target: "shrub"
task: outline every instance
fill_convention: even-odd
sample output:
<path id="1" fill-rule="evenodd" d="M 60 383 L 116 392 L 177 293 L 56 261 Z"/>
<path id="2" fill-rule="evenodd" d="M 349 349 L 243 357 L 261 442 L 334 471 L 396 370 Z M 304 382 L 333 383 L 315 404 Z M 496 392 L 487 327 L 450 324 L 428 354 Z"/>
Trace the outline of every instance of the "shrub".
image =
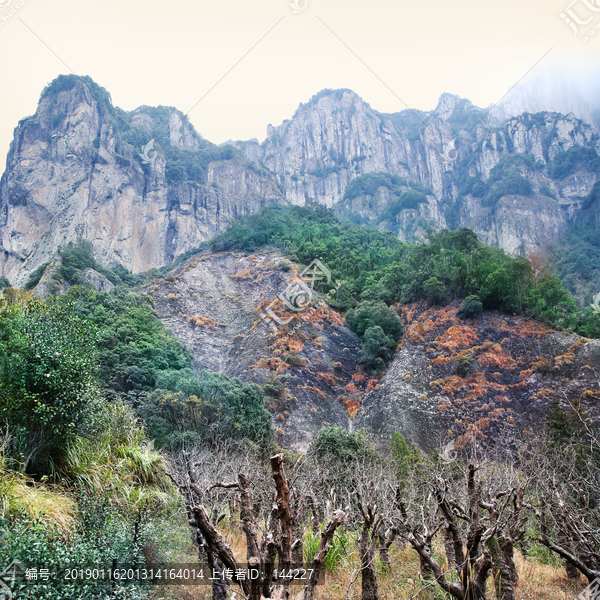
<path id="1" fill-rule="evenodd" d="M 35 288 L 41 279 L 50 263 L 46 262 L 41 265 L 34 270 L 30 275 L 25 285 L 25 290 L 31 290 Z"/>
<path id="2" fill-rule="evenodd" d="M 445 285 L 435 277 L 431 277 L 423 284 L 423 288 L 425 297 L 431 304 L 438 304 L 443 302 L 445 294 Z"/>
<path id="3" fill-rule="evenodd" d="M 573 174 L 579 169 L 594 173 L 600 172 L 600 158 L 595 150 L 579 146 L 574 146 L 563 152 L 559 153 L 549 169 L 549 174 L 552 179 L 564 179 Z"/>
<path id="4" fill-rule="evenodd" d="M 392 356 L 394 345 L 379 326 L 368 328 L 363 337 L 364 344 L 359 356 L 359 364 L 364 364 L 369 372 L 376 372 L 386 366 Z"/>
<path id="5" fill-rule="evenodd" d="M 349 310 L 346 315 L 346 320 L 350 329 L 359 336 L 364 336 L 367 330 L 372 327 L 380 327 L 385 334 L 394 342 L 398 341 L 402 335 L 404 330 L 404 326 L 395 309 L 382 302 L 363 302 L 355 309 Z"/>
<path id="6" fill-rule="evenodd" d="M 468 373 L 471 366 L 475 360 L 474 356 L 470 353 L 465 353 L 457 356 L 456 360 L 457 364 L 456 372 L 459 376 L 464 378 Z"/>
<path id="7" fill-rule="evenodd" d="M 172 449 L 180 449 L 192 433 L 197 442 L 212 443 L 226 439 L 248 440 L 266 448 L 274 436 L 271 416 L 265 406 L 263 389 L 257 385 L 214 373 L 204 371 L 197 377 L 189 368 L 179 372 L 172 372 L 159 376 L 156 390 L 142 403 L 138 410 L 145 421 L 150 436 L 156 439 L 157 444 Z"/>
<path id="8" fill-rule="evenodd" d="M 457 316 L 462 319 L 475 319 L 481 314 L 483 310 L 483 306 L 478 297 L 474 295 L 470 295 L 462 302 L 460 307 L 457 313 Z"/>
<path id="9" fill-rule="evenodd" d="M 311 441 L 309 452 L 313 453 L 319 461 L 326 462 L 331 462 L 340 466 L 355 463 L 362 460 L 367 457 L 376 458 L 378 455 L 371 442 L 363 430 L 351 432 L 338 427 L 323 427 Z"/>
<path id="10" fill-rule="evenodd" d="M 11 298 L 0 298 L 0 410 L 12 433 L 12 442 L 17 452 L 22 454 L 23 469 L 35 467 L 36 474 L 48 473 L 63 454 L 66 446 L 77 433 L 85 420 L 98 393 L 95 378 L 97 366 L 96 333 L 89 323 L 77 317 L 70 306 L 48 305 L 28 294 L 15 292 Z"/>
<path id="11" fill-rule="evenodd" d="M 296 354 L 291 353 L 286 356 L 285 360 L 288 365 L 295 367 L 304 367 L 306 363 L 306 360 L 297 354 Z"/>

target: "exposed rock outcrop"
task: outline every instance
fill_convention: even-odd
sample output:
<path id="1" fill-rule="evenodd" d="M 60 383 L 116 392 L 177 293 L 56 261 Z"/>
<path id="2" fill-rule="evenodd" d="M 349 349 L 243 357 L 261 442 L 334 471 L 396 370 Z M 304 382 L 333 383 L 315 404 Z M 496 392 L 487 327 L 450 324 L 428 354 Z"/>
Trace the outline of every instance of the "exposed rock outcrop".
<path id="1" fill-rule="evenodd" d="M 600 138 L 597 129 L 573 116 L 550 112 L 498 118 L 457 96 L 443 94 L 434 112 L 406 111 L 394 114 L 379 114 L 351 90 L 324 90 L 299 107 L 294 116 L 277 127 L 269 127 L 266 141 L 233 142 L 236 147 L 214 146 L 199 136 L 181 112 L 171 108 L 142 107 L 128 114 L 112 106 L 108 93 L 87 78 L 71 76 L 54 81 L 43 93 L 36 114 L 18 124 L 0 185 L 0 274 L 21 286 L 36 267 L 50 260 L 57 250 L 80 237 L 92 242 L 97 260 L 106 267 L 118 262 L 136 273 L 164 265 L 222 231 L 231 219 L 274 203 L 304 204 L 309 199 L 334 208 L 341 215 L 395 232 L 402 240 L 411 241 L 423 235 L 427 228 L 472 228 L 484 242 L 524 255 L 538 251 L 580 217 L 582 204 L 598 179 L 598 170 L 580 165 L 562 176 L 553 170 L 554 161 L 575 146 L 599 152 Z M 348 184 L 369 173 L 382 173 L 402 179 L 404 191 L 418 185 L 426 200 L 387 210 L 398 198 L 385 187 L 347 196 Z M 497 170 L 519 154 L 523 159 L 521 166 L 511 165 L 529 185 L 524 189 L 492 189 L 506 174 Z"/>
<path id="2" fill-rule="evenodd" d="M 370 427 L 385 446 L 395 431 L 423 447 L 431 450 L 459 437 L 463 442 L 476 438 L 481 443 L 492 443 L 506 435 L 509 439 L 515 432 L 536 431 L 543 425 L 553 400 L 568 408 L 569 401 L 578 400 L 595 420 L 600 419 L 600 341 L 557 332 L 528 320 L 495 313 L 485 313 L 476 320 L 461 320 L 456 317 L 457 307 L 433 308 L 420 304 L 403 306 L 400 314 L 407 328 L 394 358 L 375 389 L 365 396 L 355 425 Z"/>
<path id="3" fill-rule="evenodd" d="M 131 114 L 114 109 L 102 89 L 83 79 L 74 78 L 67 85 L 58 80 L 43 94 L 35 116 L 20 121 L 7 160 L 7 167 L 0 183 L 0 272 L 21 286 L 33 270 L 48 260 L 60 248 L 81 237 L 92 242 L 97 260 L 105 265 L 119 263 L 136 273 L 167 264 L 178 255 L 197 246 L 220 232 L 233 217 L 257 211 L 264 205 L 286 201 L 271 174 L 232 152 L 229 160 L 210 161 L 206 156 L 207 144 L 176 109 L 165 109 L 153 117 L 145 107 Z M 159 127 L 163 127 L 174 157 L 168 165 L 161 147 L 148 153 L 149 162 L 144 165 L 137 149 L 123 138 L 149 141 Z M 194 172 L 195 182 L 185 181 L 200 160 L 207 160 L 205 178 Z M 192 165 L 186 172 L 179 162 L 186 160 Z"/>
<path id="4" fill-rule="evenodd" d="M 298 108 L 294 116 L 277 127 L 269 126 L 266 140 L 261 145 L 255 140 L 236 144 L 252 159 L 261 162 L 276 174 L 291 204 L 303 204 L 309 198 L 336 209 L 339 214 L 355 211 L 382 229 L 394 229 L 402 240 L 411 241 L 427 228 L 472 228 L 483 241 L 525 255 L 538 251 L 567 227 L 598 178 L 598 174 L 579 171 L 561 180 L 550 179 L 547 166 L 560 154 L 577 145 L 600 152 L 600 141 L 597 129 L 570 114 L 546 113 L 499 118 L 497 113 L 492 117 L 466 100 L 447 94 L 442 95 L 436 109 L 430 112 L 406 111 L 392 115 L 379 114 L 351 90 L 325 90 Z M 487 185 L 494 169 L 504 157 L 516 154 L 531 157 L 537 166 L 522 174 L 532 185 L 532 193 L 509 199 L 497 210 L 483 210 L 482 198 L 465 189 L 466 179 L 473 178 Z M 345 197 L 346 188 L 353 179 L 375 171 L 399 176 L 409 182 L 417 182 L 429 188 L 428 203 L 399 211 L 392 223 L 382 223 L 379 217 L 390 197 L 384 189 L 349 199 Z"/>
<path id="5" fill-rule="evenodd" d="M 347 428 L 358 406 L 356 400 L 360 395 L 355 385 L 357 379 L 361 381 L 365 378 L 357 372 L 358 352 L 362 345 L 361 339 L 344 327 L 344 318 L 317 298 L 299 313 L 285 311 L 281 300 L 272 306 L 281 320 L 290 322 L 282 327 L 268 326 L 260 316 L 298 273 L 298 268 L 276 252 L 247 255 L 235 253 L 206 253 L 190 258 L 164 279 L 157 279 L 139 290 L 152 296 L 161 319 L 192 352 L 194 367 L 198 370 L 204 369 L 267 385 L 269 408 L 273 415 L 279 443 L 291 448 L 306 449 L 313 435 L 324 425 L 335 425 Z"/>

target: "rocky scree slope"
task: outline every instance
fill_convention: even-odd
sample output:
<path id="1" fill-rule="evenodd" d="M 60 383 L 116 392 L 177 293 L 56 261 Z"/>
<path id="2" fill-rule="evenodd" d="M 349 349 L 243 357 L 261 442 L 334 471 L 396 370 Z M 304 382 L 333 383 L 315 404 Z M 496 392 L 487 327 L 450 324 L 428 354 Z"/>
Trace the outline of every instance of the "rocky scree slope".
<path id="1" fill-rule="evenodd" d="M 493 443 L 505 435 L 509 438 L 518 433 L 538 431 L 554 400 L 568 409 L 570 401 L 578 401 L 594 420 L 600 420 L 600 341 L 555 331 L 529 320 L 488 311 L 475 320 L 457 319 L 457 307 L 438 308 L 420 304 L 398 306 L 406 330 L 392 361 L 376 386 L 364 397 L 354 427 L 368 427 L 375 433 L 380 444 L 385 445 L 396 430 L 423 448 L 437 448 L 454 439 L 464 443 L 474 439 L 484 443 Z"/>
<path id="2" fill-rule="evenodd" d="M 449 94 L 442 95 L 434 112 L 406 111 L 393 114 L 378 113 L 351 90 L 324 90 L 299 107 L 294 116 L 277 127 L 269 126 L 266 140 L 260 145 L 257 140 L 234 143 L 252 159 L 268 167 L 277 177 L 290 203 L 303 205 L 308 198 L 337 209 L 341 214 L 348 213 L 376 221 L 390 200 L 389 188 L 384 187 L 348 198 L 346 192 L 351 181 L 369 173 L 384 173 L 405 179 L 407 192 L 412 181 L 428 188 L 419 206 L 399 210 L 394 217 L 400 238 L 411 241 L 428 227 L 458 229 L 465 227 L 473 229 L 484 243 L 524 255 L 537 251 L 567 227 L 600 175 L 582 168 L 561 177 L 549 167 L 558 156 L 577 146 L 600 152 L 600 139 L 597 129 L 574 116 L 548 112 L 510 117 L 502 122 L 468 101 Z M 495 168 L 508 157 L 522 155 L 529 160 L 515 168 L 530 184 L 523 190 L 497 185 L 492 200 L 486 199 L 483 191 L 496 180 Z"/>
<path id="3" fill-rule="evenodd" d="M 7 276 L 13 285 L 23 285 L 33 270 L 51 259 L 56 250 L 81 237 L 92 242 L 97 260 L 105 266 L 119 263 L 136 273 L 170 263 L 176 256 L 219 234 L 233 217 L 255 211 L 266 205 L 286 201 L 272 175 L 251 163 L 232 148 L 218 149 L 198 135 L 182 113 L 172 108 L 140 108 L 130 114 L 112 107 L 109 94 L 88 78 L 63 76 L 51 84 L 43 93 L 35 115 L 19 122 L 8 156 L 6 170 L 0 182 L 0 274 Z M 154 138 L 156 142 L 155 150 L 148 153 L 149 163 L 144 165 L 139 155 L 141 147 Z"/>
<path id="4" fill-rule="evenodd" d="M 348 428 L 358 408 L 360 397 L 368 382 L 358 368 L 358 355 L 362 341 L 344 326 L 344 319 L 323 300 L 317 300 L 297 314 L 286 309 L 282 302 L 276 298 L 301 269 L 277 252 L 264 252 L 247 255 L 231 252 L 217 253 L 205 252 L 186 261 L 165 278 L 154 280 L 139 290 L 153 297 L 159 317 L 191 351 L 195 369 L 212 371 L 265 385 L 268 407 L 273 414 L 278 444 L 304 451 L 315 433 L 326 424 Z M 273 329 L 259 317 L 274 300 L 273 309 L 282 321 L 290 321 L 288 325 Z"/>

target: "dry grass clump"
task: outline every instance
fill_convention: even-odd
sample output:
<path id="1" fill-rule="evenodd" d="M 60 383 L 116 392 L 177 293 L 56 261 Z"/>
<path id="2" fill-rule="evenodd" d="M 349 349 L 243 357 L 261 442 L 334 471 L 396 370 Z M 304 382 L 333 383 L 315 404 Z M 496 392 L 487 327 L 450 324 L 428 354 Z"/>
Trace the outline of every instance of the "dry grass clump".
<path id="1" fill-rule="evenodd" d="M 56 526 L 63 534 L 69 534 L 75 526 L 75 517 L 77 506 L 74 500 L 60 488 L 37 483 L 24 475 L 9 469 L 0 446 L 0 518 L 7 519 L 15 517 L 26 517 L 32 520 L 42 519 L 47 523 Z"/>

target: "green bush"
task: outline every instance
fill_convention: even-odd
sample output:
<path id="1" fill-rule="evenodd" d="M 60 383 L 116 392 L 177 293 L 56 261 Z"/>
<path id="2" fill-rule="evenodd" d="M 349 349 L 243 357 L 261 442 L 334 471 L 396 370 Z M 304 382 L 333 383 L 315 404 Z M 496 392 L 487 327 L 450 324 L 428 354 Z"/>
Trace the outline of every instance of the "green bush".
<path id="1" fill-rule="evenodd" d="M 72 303 L 76 314 L 94 324 L 98 331 L 98 376 L 104 395 L 110 398 L 116 396 L 129 397 L 133 403 L 146 391 L 154 389 L 158 376 L 166 372 L 176 371 L 192 366 L 189 352 L 163 324 L 154 308 L 152 299 L 148 296 L 129 292 L 124 288 L 117 288 L 108 293 L 97 292 L 92 286 L 74 286 L 58 299 L 59 304 Z"/>
<path id="2" fill-rule="evenodd" d="M 530 181 L 518 173 L 512 173 L 504 178 L 494 183 L 483 201 L 483 206 L 490 206 L 494 207 L 501 198 L 507 195 L 518 195 L 530 197 L 533 195 L 533 186 Z"/>
<path id="3" fill-rule="evenodd" d="M 25 285 L 25 290 L 31 290 L 35 288 L 41 279 L 50 263 L 46 262 L 41 265 L 34 270 L 29 276 L 28 280 Z"/>
<path id="4" fill-rule="evenodd" d="M 352 199 L 364 195 L 374 196 L 380 187 L 385 187 L 396 194 L 403 194 L 402 187 L 408 186 L 408 182 L 398 176 L 382 172 L 375 172 L 362 175 L 354 179 L 346 186 L 344 194 L 344 200 Z"/>
<path id="5" fill-rule="evenodd" d="M 423 287 L 425 298 L 433 304 L 439 304 L 443 302 L 445 294 L 445 285 L 435 277 L 431 277 L 426 281 L 424 282 Z"/>
<path id="6" fill-rule="evenodd" d="M 337 427 L 323 427 L 312 439 L 309 449 L 309 453 L 314 454 L 320 462 L 327 462 L 341 466 L 353 464 L 368 457 L 377 459 L 378 455 L 372 443 L 367 436 L 364 430 L 350 432 L 344 429 Z"/>
<path id="7" fill-rule="evenodd" d="M 531 156 L 519 154 L 506 154 L 501 159 L 499 163 L 492 169 L 488 183 L 489 190 L 483 200 L 483 205 L 492 207 L 496 206 L 500 198 L 506 195 L 520 195 L 530 197 L 533 195 L 533 186 L 530 181 L 522 175 L 522 171 L 533 171 L 538 170 L 539 166 Z"/>
<path id="8" fill-rule="evenodd" d="M 578 170 L 582 170 L 594 173 L 600 173 L 600 158 L 595 150 L 579 146 L 574 146 L 563 152 L 557 155 L 549 169 L 549 174 L 552 179 L 562 180 L 573 174 Z"/>
<path id="9" fill-rule="evenodd" d="M 475 319 L 481 314 L 483 310 L 483 306 L 478 297 L 474 295 L 470 295 L 462 302 L 460 307 L 457 313 L 457 316 L 462 319 Z"/>
<path id="10" fill-rule="evenodd" d="M 456 370 L 457 374 L 461 377 L 466 377 L 472 364 L 473 364 L 475 360 L 474 356 L 470 353 L 458 355 L 456 359 L 457 366 Z"/>
<path id="11" fill-rule="evenodd" d="M 394 221 L 401 210 L 408 209 L 418 209 L 420 204 L 424 203 L 428 203 L 427 197 L 425 193 L 413 189 L 404 193 L 398 197 L 390 199 L 385 208 L 382 212 L 379 217 L 380 222 L 384 220 Z"/>
<path id="12" fill-rule="evenodd" d="M 375 326 L 367 329 L 363 337 L 363 347 L 359 354 L 359 364 L 364 364 L 367 370 L 372 373 L 377 372 L 384 368 L 391 359 L 395 346 L 385 334 L 381 327 Z"/>
<path id="13" fill-rule="evenodd" d="M 81 428 L 98 393 L 95 378 L 97 366 L 97 333 L 91 324 L 76 316 L 70 305 L 45 305 L 42 301 L 23 295 L 15 295 L 9 299 L 0 298 L 0 415 L 11 431 L 12 443 L 24 470 L 33 470 L 39 474 L 49 473 L 60 460 L 69 442 Z"/>
<path id="14" fill-rule="evenodd" d="M 0 276 L 0 291 L 4 291 L 5 290 L 11 286 L 10 282 L 7 277 L 3 276 Z"/>
<path id="15" fill-rule="evenodd" d="M 62 573 L 65 567 L 86 567 L 110 570 L 113 558 L 122 564 L 131 564 L 132 533 L 119 521 L 104 521 L 105 530 L 82 532 L 73 535 L 67 540 L 64 535 L 40 521 L 19 520 L 9 529 L 8 533 L 0 543 L 3 568 L 15 559 L 27 567 L 44 568 L 51 572 Z M 110 581 L 89 585 L 50 578 L 47 582 L 21 582 L 15 590 L 15 600 L 22 598 L 34 598 L 38 600 L 104 600 L 110 593 Z M 138 587 L 132 585 L 121 591 L 118 600 L 140 600 L 146 597 Z"/>
<path id="16" fill-rule="evenodd" d="M 346 314 L 346 320 L 350 329 L 362 338 L 365 334 L 366 330 L 376 326 L 380 327 L 383 331 L 392 341 L 397 342 L 403 334 L 404 326 L 395 309 L 382 302 L 361 302 L 356 309 L 349 310 Z"/>
<path id="17" fill-rule="evenodd" d="M 143 401 L 138 410 L 144 420 L 150 436 L 154 438 L 159 446 L 177 450 L 190 441 L 209 444 L 227 439 L 247 440 L 266 448 L 273 440 L 272 418 L 265 406 L 263 389 L 255 384 L 204 371 L 197 377 L 189 368 L 179 372 L 170 372 L 159 376 L 156 390 Z"/>

